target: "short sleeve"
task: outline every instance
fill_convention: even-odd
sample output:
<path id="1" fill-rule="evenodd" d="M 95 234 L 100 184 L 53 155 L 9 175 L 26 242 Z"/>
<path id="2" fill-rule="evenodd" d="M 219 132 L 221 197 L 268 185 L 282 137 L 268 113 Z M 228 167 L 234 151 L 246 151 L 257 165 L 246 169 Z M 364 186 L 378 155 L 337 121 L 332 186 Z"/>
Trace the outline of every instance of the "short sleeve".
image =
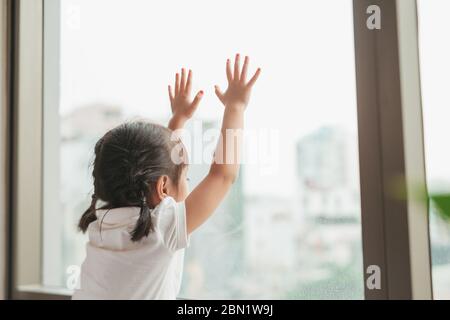
<path id="1" fill-rule="evenodd" d="M 184 202 L 176 203 L 174 199 L 170 197 L 166 197 L 157 208 L 155 214 L 157 215 L 158 223 L 158 228 L 161 235 L 164 245 L 172 251 L 175 251 L 189 247 L 189 236 L 187 232 L 186 213 Z"/>

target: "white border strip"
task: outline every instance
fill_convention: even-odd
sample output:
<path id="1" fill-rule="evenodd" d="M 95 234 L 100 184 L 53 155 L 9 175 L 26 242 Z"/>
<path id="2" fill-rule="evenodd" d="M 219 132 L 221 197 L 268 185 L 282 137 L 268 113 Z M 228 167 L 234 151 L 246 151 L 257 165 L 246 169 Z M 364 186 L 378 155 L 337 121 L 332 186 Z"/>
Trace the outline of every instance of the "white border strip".
<path id="1" fill-rule="evenodd" d="M 397 19 L 401 88 L 404 146 L 405 162 L 408 214 L 412 292 L 413 299 L 432 299 L 432 289 L 429 240 L 428 202 L 424 201 L 427 197 L 423 129 L 420 76 L 418 37 L 417 9 L 415 0 L 397 0 Z"/>

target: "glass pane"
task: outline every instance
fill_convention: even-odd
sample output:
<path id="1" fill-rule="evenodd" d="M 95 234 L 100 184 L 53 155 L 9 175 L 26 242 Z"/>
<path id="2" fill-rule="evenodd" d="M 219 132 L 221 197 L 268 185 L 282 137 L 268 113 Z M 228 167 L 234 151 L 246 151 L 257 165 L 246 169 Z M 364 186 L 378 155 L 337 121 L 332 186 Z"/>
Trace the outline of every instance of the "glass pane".
<path id="1" fill-rule="evenodd" d="M 450 26 L 447 22 L 446 13 L 450 12 L 450 2 L 446 0 L 418 0 L 419 21 L 422 89 L 425 135 L 427 181 L 431 199 L 430 203 L 431 207 L 430 229 L 432 256 L 432 272 L 434 296 L 437 299 L 450 299 L 450 223 L 446 215 L 450 217 L 444 196 L 450 196 L 450 150 L 448 146 L 448 138 L 450 134 L 450 128 L 448 124 L 450 117 L 450 98 L 448 91 L 450 68 L 450 44 L 446 40 L 450 34 Z"/>
<path id="2" fill-rule="evenodd" d="M 58 243 L 60 255 L 49 255 L 45 263 L 45 282 L 50 285 L 66 285 L 68 266 L 80 265 L 84 257 L 85 237 L 77 233 L 75 227 L 80 215 L 89 204 L 89 194 L 92 190 L 89 165 L 92 160 L 94 143 L 106 130 L 125 120 L 142 117 L 166 124 L 170 114 L 166 88 L 181 65 L 195 71 L 195 89 L 205 89 L 206 96 L 191 128 L 203 130 L 220 127 L 222 109 L 214 95 L 213 84 L 225 85 L 224 62 L 238 52 L 252 56 L 252 67 L 262 66 L 263 72 L 246 115 L 246 128 L 261 135 L 269 150 L 260 150 L 261 159 L 242 166 L 239 180 L 213 217 L 193 235 L 186 256 L 181 296 L 189 298 L 266 298 L 270 299 L 363 298 L 363 286 L 354 55 L 352 0 L 318 0 L 242 1 L 172 0 L 155 2 L 146 0 L 66 0 L 61 2 L 59 124 L 60 143 L 55 157 L 47 161 L 59 162 L 59 172 L 45 172 L 46 182 L 59 175 L 54 194 L 58 195 L 60 222 L 49 221 Z M 193 186 L 207 173 L 208 163 L 191 165 L 189 176 Z"/>

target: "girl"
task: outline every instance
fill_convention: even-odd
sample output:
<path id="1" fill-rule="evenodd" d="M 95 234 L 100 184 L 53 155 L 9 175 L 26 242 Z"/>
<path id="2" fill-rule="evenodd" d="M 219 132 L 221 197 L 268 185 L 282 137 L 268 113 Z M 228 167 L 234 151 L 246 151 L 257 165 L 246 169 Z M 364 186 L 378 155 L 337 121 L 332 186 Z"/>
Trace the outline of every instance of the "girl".
<path id="1" fill-rule="evenodd" d="M 125 123 L 107 133 L 96 143 L 93 173 L 94 191 L 91 204 L 79 221 L 79 229 L 89 235 L 86 258 L 81 269 L 80 286 L 73 295 L 73 299 L 175 299 L 180 289 L 184 250 L 188 246 L 190 234 L 208 219 L 223 199 L 238 175 L 239 161 L 227 156 L 231 153 L 236 153 L 241 139 L 234 139 L 241 132 L 245 110 L 248 104 L 252 88 L 260 75 L 261 69 L 247 82 L 249 60 L 247 56 L 241 69 L 239 55 L 236 55 L 233 70 L 229 59 L 226 66 L 228 88 L 224 93 L 216 86 L 216 94 L 225 107 L 221 135 L 209 173 L 189 195 L 187 184 L 187 155 L 179 139 L 173 139 L 172 134 L 176 129 L 182 129 L 186 121 L 192 117 L 203 96 L 203 91 L 199 92 L 191 102 L 190 97 L 192 81 L 192 71 L 186 76 L 184 68 L 176 77 L 174 91 L 169 85 L 169 94 L 173 116 L 167 128 L 146 122 Z M 226 138 L 229 130 L 233 131 L 232 138 Z M 97 203 L 101 203 L 101 208 L 97 209 Z"/>

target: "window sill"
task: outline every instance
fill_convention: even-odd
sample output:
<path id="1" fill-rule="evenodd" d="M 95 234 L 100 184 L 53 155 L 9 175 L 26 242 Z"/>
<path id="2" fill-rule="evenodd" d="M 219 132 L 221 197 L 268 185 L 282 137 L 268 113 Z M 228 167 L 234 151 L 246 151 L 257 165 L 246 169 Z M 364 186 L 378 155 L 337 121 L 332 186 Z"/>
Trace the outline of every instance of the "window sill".
<path id="1" fill-rule="evenodd" d="M 26 286 L 21 286 L 16 290 L 14 292 L 12 298 L 16 300 L 70 300 L 73 293 L 72 291 L 67 289 L 56 287 L 50 287 L 39 285 L 24 285 Z"/>

